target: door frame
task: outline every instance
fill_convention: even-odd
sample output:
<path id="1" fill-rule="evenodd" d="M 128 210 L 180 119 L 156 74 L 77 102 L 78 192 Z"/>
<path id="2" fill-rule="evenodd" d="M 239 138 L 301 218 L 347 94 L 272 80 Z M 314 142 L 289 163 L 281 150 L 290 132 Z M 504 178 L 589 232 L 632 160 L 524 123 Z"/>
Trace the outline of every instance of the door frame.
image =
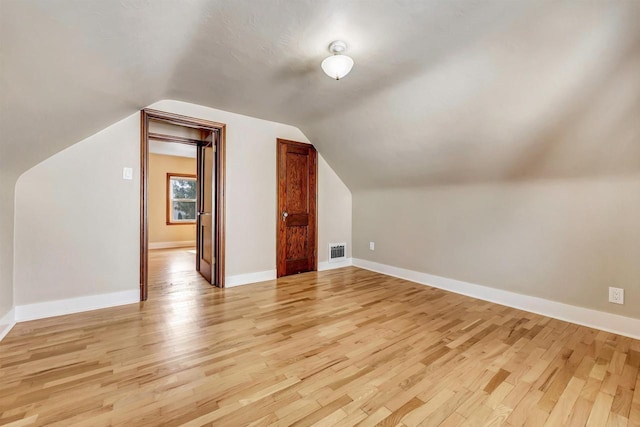
<path id="1" fill-rule="evenodd" d="M 149 157 L 149 141 L 150 137 L 149 126 L 150 120 L 161 121 L 166 123 L 218 133 L 215 161 L 215 210 L 216 214 L 215 223 L 215 256 L 214 271 L 215 285 L 221 288 L 225 288 L 225 197 L 226 125 L 222 123 L 175 114 L 152 109 L 141 109 L 140 178 L 140 301 L 146 301 L 148 297 L 148 179 Z M 169 135 L 152 134 L 155 140 L 163 140 L 167 142 L 178 142 L 192 144 L 197 144 L 201 141 Z"/>
<path id="2" fill-rule="evenodd" d="M 314 169 L 314 177 L 313 190 L 310 194 L 310 202 L 313 206 L 314 228 L 314 242 L 312 268 L 310 271 L 318 271 L 318 206 L 318 170 L 317 151 L 312 144 L 295 141 L 279 138 L 276 139 L 276 165 L 277 169 L 276 180 L 276 189 L 277 193 L 276 206 L 276 273 L 277 278 L 283 277 L 286 273 L 285 260 L 282 255 L 283 251 L 280 241 L 281 204 L 280 177 L 283 172 L 281 168 L 281 145 L 285 144 L 290 145 L 307 148 L 312 148 L 315 152 L 315 160 L 312 166 Z"/>

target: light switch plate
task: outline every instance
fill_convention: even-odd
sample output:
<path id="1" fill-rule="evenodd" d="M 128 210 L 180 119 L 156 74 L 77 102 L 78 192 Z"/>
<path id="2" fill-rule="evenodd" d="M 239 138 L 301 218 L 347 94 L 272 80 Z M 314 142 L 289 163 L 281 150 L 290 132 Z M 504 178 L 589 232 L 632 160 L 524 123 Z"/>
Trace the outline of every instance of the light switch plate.
<path id="1" fill-rule="evenodd" d="M 132 180 L 133 178 L 133 168 L 129 167 L 124 167 L 123 170 L 122 178 L 125 180 Z"/>

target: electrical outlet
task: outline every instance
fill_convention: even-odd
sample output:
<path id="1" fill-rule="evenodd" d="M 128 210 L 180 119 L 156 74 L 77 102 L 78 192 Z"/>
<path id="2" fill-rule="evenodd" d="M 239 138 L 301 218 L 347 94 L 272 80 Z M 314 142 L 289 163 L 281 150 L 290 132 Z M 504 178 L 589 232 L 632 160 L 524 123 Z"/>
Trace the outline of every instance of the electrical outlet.
<path id="1" fill-rule="evenodd" d="M 372 251 L 376 250 L 375 249 L 375 242 L 370 242 L 369 245 L 369 249 Z"/>
<path id="2" fill-rule="evenodd" d="M 624 289 L 621 288 L 609 287 L 609 302 L 619 304 L 624 304 Z"/>

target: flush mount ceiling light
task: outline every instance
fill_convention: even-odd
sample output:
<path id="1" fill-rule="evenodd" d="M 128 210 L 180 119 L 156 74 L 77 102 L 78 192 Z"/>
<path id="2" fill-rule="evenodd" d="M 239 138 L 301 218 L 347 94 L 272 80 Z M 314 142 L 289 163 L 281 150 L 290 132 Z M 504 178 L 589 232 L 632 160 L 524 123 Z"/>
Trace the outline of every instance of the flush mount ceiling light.
<path id="1" fill-rule="evenodd" d="M 347 75 L 352 69 L 354 62 L 352 58 L 342 53 L 346 51 L 347 46 L 345 42 L 341 41 L 334 41 L 329 46 L 329 50 L 332 54 L 332 55 L 324 59 L 321 64 L 323 71 L 330 77 L 339 80 Z"/>

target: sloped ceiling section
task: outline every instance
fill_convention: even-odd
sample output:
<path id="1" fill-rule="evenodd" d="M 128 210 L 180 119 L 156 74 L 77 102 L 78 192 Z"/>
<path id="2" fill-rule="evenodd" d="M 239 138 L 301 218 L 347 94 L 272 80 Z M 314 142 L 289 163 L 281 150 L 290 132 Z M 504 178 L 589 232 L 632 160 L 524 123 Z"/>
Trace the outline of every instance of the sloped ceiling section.
<path id="1" fill-rule="evenodd" d="M 171 98 L 295 125 L 304 131 L 351 189 L 490 181 L 576 177 L 640 172 L 640 24 L 640 3 L 636 0 L 603 2 L 470 0 L 454 1 L 324 1 L 308 0 L 142 1 L 2 0 L 0 17 L 1 55 L 1 168 L 18 174 L 41 160 L 157 100 Z M 351 74 L 341 81 L 332 81 L 319 70 L 329 41 L 344 39 L 356 64 Z"/>

